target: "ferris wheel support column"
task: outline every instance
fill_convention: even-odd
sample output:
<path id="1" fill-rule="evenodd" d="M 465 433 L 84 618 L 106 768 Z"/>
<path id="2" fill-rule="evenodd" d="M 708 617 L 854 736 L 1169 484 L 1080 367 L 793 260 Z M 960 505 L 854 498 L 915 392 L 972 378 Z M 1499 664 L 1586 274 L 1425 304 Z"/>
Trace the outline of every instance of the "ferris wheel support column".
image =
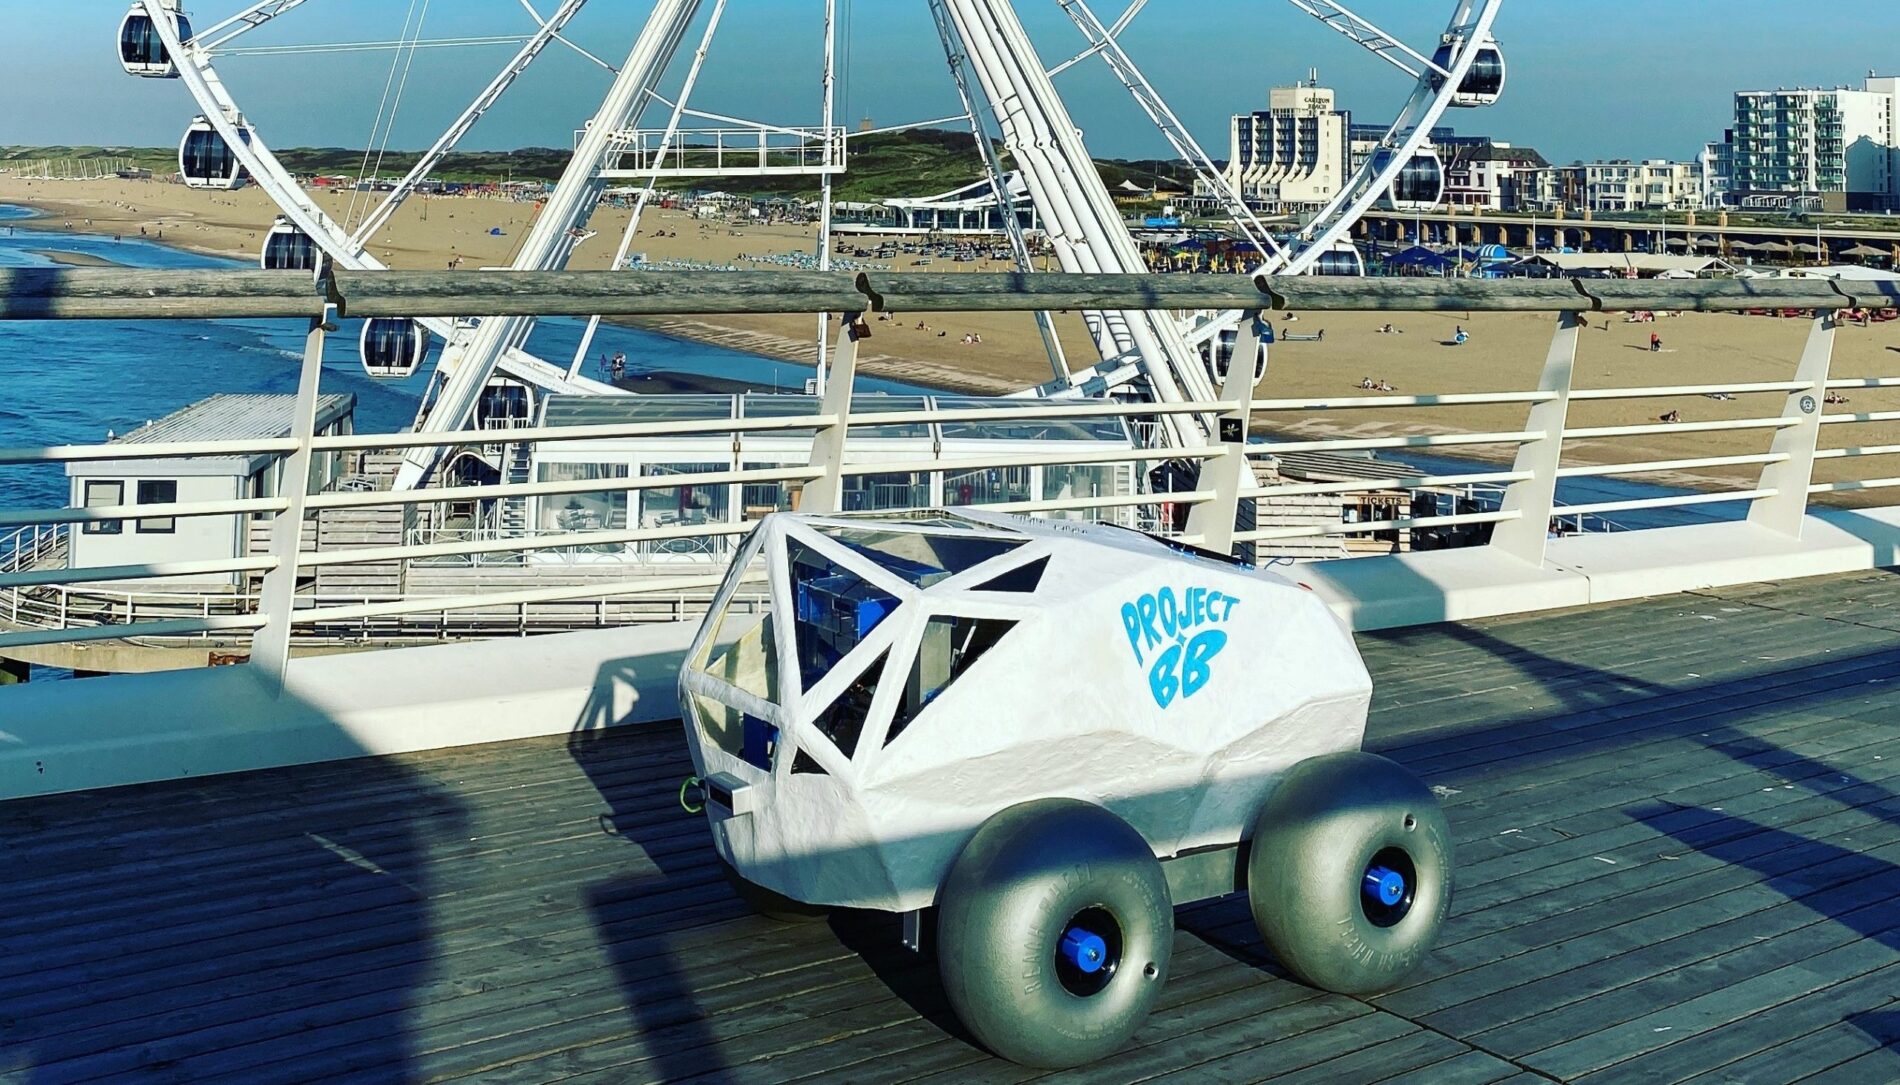
<path id="1" fill-rule="evenodd" d="M 702 0 L 658 0 L 600 107 L 582 135 L 572 159 L 535 222 L 511 268 L 532 271 L 557 268 L 574 243 L 569 231 L 586 221 L 601 198 L 605 185 L 599 176 L 618 132 L 632 123 L 653 94 L 700 9 Z M 524 340 L 534 324 L 531 318 L 486 317 L 465 341 L 453 342 L 445 349 L 441 364 L 445 375 L 440 393 L 428 415 L 417 422 L 417 432 L 439 434 L 465 429 L 483 390 L 510 344 Z M 394 485 L 399 489 L 413 488 L 425 480 L 442 455 L 442 449 L 411 450 L 398 472 Z"/>
<path id="2" fill-rule="evenodd" d="M 1145 273 L 1148 269 L 1096 169 L 1093 160 L 1011 5 L 1005 0 L 945 0 L 948 11 L 1009 148 L 1018 163 L 1037 206 L 1050 217 L 1050 235 L 1066 272 Z M 1127 312 L 1104 314 L 1105 332 L 1097 335 L 1105 358 L 1131 348 L 1138 354 L 1156 398 L 1164 402 L 1210 401 L 1216 398 L 1210 374 L 1167 313 Z M 1167 424 L 1174 444 L 1187 447 L 1203 446 L 1209 437 L 1203 420 L 1171 416 Z"/>

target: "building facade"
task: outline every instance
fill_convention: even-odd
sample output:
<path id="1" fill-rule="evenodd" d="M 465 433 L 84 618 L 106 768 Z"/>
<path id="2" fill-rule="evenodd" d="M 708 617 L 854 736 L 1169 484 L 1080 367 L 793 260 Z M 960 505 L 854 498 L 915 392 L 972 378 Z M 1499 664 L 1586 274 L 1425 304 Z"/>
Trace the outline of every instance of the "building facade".
<path id="1" fill-rule="evenodd" d="M 1639 211 L 1687 211 L 1703 206 L 1700 163 L 1678 162 L 1657 159 L 1641 162 L 1615 161 L 1571 167 L 1582 171 L 1583 208 L 1595 213 L 1611 213 Z"/>
<path id="2" fill-rule="evenodd" d="M 1549 165 L 1534 149 L 1513 147 L 1508 144 L 1488 142 L 1474 147 L 1455 147 L 1445 162 L 1446 174 L 1446 205 L 1453 210 L 1500 211 L 1507 209 L 1514 175 L 1520 171 L 1545 169 Z"/>
<path id="3" fill-rule="evenodd" d="M 1337 108 L 1335 92 L 1310 80 L 1288 87 L 1271 88 L 1268 109 L 1232 117 L 1227 181 L 1252 207 L 1271 212 L 1318 209 L 1339 193 L 1349 176 L 1347 135 L 1351 116 Z"/>
<path id="4" fill-rule="evenodd" d="M 1732 133 L 1730 189 L 1733 200 L 1743 206 L 1784 205 L 1807 198 L 1828 210 L 1882 210 L 1894 206 L 1896 101 L 1900 101 L 1900 79 L 1869 76 L 1861 89 L 1786 89 L 1736 92 Z"/>

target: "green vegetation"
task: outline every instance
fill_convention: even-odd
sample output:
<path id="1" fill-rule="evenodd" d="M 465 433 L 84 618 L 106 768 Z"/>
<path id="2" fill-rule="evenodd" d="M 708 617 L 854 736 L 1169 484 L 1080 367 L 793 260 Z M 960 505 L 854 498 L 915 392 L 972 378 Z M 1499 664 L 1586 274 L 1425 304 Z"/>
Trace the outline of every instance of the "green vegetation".
<path id="1" fill-rule="evenodd" d="M 835 186 L 837 199 L 869 202 L 880 198 L 933 195 L 969 184 L 983 177 L 982 163 L 970 133 L 925 129 L 852 138 L 848 171 Z M 572 154 L 566 149 L 533 147 L 504 152 L 463 152 L 449 156 L 432 176 L 441 181 L 472 183 L 558 179 Z M 102 164 L 122 159 L 161 175 L 177 171 L 176 149 L 52 145 L 47 147 L 0 147 L 0 170 L 45 160 Z M 1111 189 L 1129 180 L 1142 187 L 1187 188 L 1192 173 L 1181 162 L 1106 160 L 1096 166 Z M 364 151 L 341 148 L 295 148 L 276 152 L 285 166 L 295 174 L 356 176 L 363 171 Z M 715 187 L 748 194 L 816 198 L 819 187 L 808 178 L 707 179 L 695 187 Z M 377 176 L 393 179 L 406 173 L 420 158 L 417 152 L 389 152 L 371 163 Z"/>

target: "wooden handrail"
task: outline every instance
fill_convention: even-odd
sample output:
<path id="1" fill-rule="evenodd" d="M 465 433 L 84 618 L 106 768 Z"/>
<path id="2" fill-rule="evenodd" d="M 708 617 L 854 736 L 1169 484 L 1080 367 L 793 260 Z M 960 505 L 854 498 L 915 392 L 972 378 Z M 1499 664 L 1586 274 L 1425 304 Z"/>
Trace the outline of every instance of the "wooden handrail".
<path id="1" fill-rule="evenodd" d="M 0 270 L 0 319 L 113 319 L 304 318 L 322 316 L 328 303 L 346 317 L 623 316 L 742 313 L 1043 311 L 1047 310 L 1218 310 L 1555 312 L 1651 310 L 1736 311 L 1755 309 L 1829 310 L 1900 307 L 1900 283 L 1819 279 L 1681 280 L 1340 278 L 1154 274 L 1128 275 L 781 272 L 335 272 L 322 278 L 299 272 L 38 268 Z"/>

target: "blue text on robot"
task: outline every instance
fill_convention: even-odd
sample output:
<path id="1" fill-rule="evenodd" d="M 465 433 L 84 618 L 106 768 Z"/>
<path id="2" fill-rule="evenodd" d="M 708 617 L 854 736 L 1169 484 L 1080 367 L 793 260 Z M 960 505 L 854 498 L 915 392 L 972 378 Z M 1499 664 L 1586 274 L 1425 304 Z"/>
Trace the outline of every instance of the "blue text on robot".
<path id="1" fill-rule="evenodd" d="M 1191 698 L 1203 688 L 1211 676 L 1211 661 L 1227 646 L 1228 634 L 1215 626 L 1227 623 L 1239 599 L 1205 587 L 1190 587 L 1178 594 L 1170 586 L 1145 594 L 1121 607 L 1121 619 L 1137 664 L 1148 669 L 1149 686 L 1157 705 L 1165 709 L 1179 699 Z"/>

